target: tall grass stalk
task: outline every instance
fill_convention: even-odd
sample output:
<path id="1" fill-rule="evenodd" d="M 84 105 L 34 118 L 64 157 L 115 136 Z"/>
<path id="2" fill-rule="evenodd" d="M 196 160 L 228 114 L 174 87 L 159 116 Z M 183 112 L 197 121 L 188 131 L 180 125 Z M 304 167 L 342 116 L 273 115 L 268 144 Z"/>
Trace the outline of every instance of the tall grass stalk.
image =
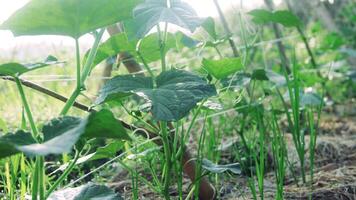
<path id="1" fill-rule="evenodd" d="M 272 148 L 273 158 L 275 169 L 276 185 L 277 189 L 276 196 L 276 200 L 282 200 L 284 199 L 283 194 L 284 189 L 285 167 L 285 160 L 287 155 L 287 151 L 284 138 L 284 134 L 282 133 L 278 123 L 278 120 L 276 115 L 273 111 L 272 116 L 272 120 L 271 125 L 273 137 L 272 138 Z"/>

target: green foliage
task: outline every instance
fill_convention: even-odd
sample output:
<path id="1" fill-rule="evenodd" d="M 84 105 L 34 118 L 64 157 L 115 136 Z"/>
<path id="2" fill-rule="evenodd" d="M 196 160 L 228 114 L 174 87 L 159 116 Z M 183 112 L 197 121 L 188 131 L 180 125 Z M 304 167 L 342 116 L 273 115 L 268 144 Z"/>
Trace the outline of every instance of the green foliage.
<path id="1" fill-rule="evenodd" d="M 46 60 L 43 62 L 33 63 L 29 64 L 11 63 L 0 64 L 0 76 L 2 75 L 7 76 L 11 76 L 16 77 L 28 72 L 41 68 L 51 65 L 59 64 L 58 60 L 54 57 L 52 56 L 48 56 Z"/>
<path id="2" fill-rule="evenodd" d="M 93 68 L 106 59 L 116 55 L 123 52 L 127 52 L 134 56 L 140 61 L 140 58 L 137 53 L 136 48 L 138 46 L 138 50 L 141 56 L 142 56 L 146 63 L 150 63 L 156 61 L 160 59 L 160 47 L 158 46 L 159 40 L 158 33 L 153 33 L 148 35 L 141 40 L 134 39 L 130 40 L 126 33 L 120 33 L 111 37 L 106 41 L 99 46 L 98 51 L 94 59 Z M 185 47 L 191 47 L 196 46 L 196 42 L 192 39 L 180 32 L 174 33 L 176 34 L 167 33 L 167 38 L 165 48 L 166 53 L 170 50 Z M 84 60 L 86 60 L 89 54 L 89 50 L 85 55 Z"/>
<path id="3" fill-rule="evenodd" d="M 286 10 L 282 10 L 271 12 L 267 10 L 261 9 L 256 9 L 249 12 L 250 15 L 253 16 L 252 20 L 254 23 L 262 25 L 267 24 L 272 22 L 281 24 L 286 27 L 296 27 L 301 26 L 302 23 L 297 16 L 296 16 L 291 12 Z"/>
<path id="4" fill-rule="evenodd" d="M 22 8 L 15 12 L 1 27 L 1 29 L 10 29 L 16 36 L 25 35 L 60 35 L 69 36 L 74 38 L 78 38 L 82 35 L 103 27 L 131 18 L 132 14 L 132 10 L 137 4 L 141 2 L 140 0 L 58 0 L 38 0 L 34 1 L 31 1 Z"/>
<path id="5" fill-rule="evenodd" d="M 153 62 L 159 60 L 161 57 L 161 53 L 159 43 L 159 34 L 157 33 L 152 33 L 142 39 L 139 45 L 138 50 L 147 63 Z M 165 44 L 164 52 L 166 53 L 171 49 L 176 48 L 176 39 L 174 35 L 169 33 L 167 33 L 167 38 Z"/>
<path id="6" fill-rule="evenodd" d="M 106 83 L 100 92 L 100 94 L 97 100 L 97 105 L 112 100 L 119 100 L 123 97 L 127 96 L 131 94 L 135 94 L 141 97 L 151 105 L 151 111 L 155 120 L 168 121 L 176 121 L 187 115 L 191 109 L 195 107 L 198 102 L 206 98 L 216 95 L 215 87 L 206 83 L 202 78 L 189 72 L 180 70 L 171 70 L 166 72 L 162 72 L 155 80 L 155 85 L 154 87 L 152 78 L 128 75 L 115 77 Z"/>
<path id="7" fill-rule="evenodd" d="M 107 110 L 103 110 L 91 114 L 86 118 L 82 119 L 74 117 L 66 116 L 53 119 L 43 126 L 43 141 L 40 143 L 36 142 L 32 137 L 31 133 L 19 131 L 14 134 L 10 133 L 0 138 L 0 141 L 2 150 L 0 156 L 2 158 L 21 152 L 23 152 L 28 155 L 40 155 L 44 156 L 50 154 L 59 154 L 69 152 L 79 139 L 80 137 L 87 138 L 108 138 L 130 140 L 130 138 L 127 134 L 125 129 L 122 127 L 121 123 L 117 121 L 111 112 Z"/>
<path id="8" fill-rule="evenodd" d="M 189 30 L 193 32 L 196 28 L 202 24 L 202 19 L 199 18 L 193 8 L 189 4 L 184 2 L 180 0 L 170 0 L 170 6 L 168 6 L 166 0 L 146 0 L 144 3 L 140 4 L 133 10 L 134 18 L 134 22 L 130 23 L 131 24 L 130 28 L 135 30 L 136 36 L 137 38 L 141 38 L 145 36 L 153 27 L 157 25 L 161 22 L 168 22 Z"/>
<path id="9" fill-rule="evenodd" d="M 106 59 L 116 55 L 122 52 L 126 52 L 135 53 L 137 41 L 129 41 L 127 37 L 126 33 L 120 33 L 113 36 L 112 36 L 107 40 L 101 44 L 99 46 L 95 57 L 92 66 L 94 67 Z M 87 51 L 86 55 L 85 53 L 84 61 L 86 61 L 88 57 L 89 53 L 89 51 Z"/>
<path id="10" fill-rule="evenodd" d="M 203 67 L 209 74 L 213 76 L 217 79 L 222 79 L 243 69 L 242 59 L 240 58 L 222 58 L 224 59 L 217 60 L 213 60 L 203 59 L 202 63 Z"/>

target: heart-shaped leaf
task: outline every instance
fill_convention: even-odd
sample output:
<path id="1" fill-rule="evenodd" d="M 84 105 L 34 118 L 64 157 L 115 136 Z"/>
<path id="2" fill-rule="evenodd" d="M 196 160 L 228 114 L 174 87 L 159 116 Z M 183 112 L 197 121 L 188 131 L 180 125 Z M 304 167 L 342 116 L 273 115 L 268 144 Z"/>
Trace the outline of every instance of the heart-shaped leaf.
<path id="1" fill-rule="evenodd" d="M 55 193 L 51 194 L 48 200 L 64 200 L 62 199 L 71 200 L 92 200 L 96 199 L 109 200 L 123 200 L 123 198 L 108 187 L 102 185 L 98 185 L 91 183 L 88 184 L 83 186 L 81 186 L 74 188 L 69 188 L 54 192 Z"/>
<path id="2" fill-rule="evenodd" d="M 292 12 L 285 10 L 281 10 L 273 12 L 268 11 L 263 9 L 256 9 L 249 12 L 249 14 L 254 18 L 251 20 L 257 24 L 261 24 L 261 25 L 273 22 L 281 24 L 286 27 L 297 27 L 301 25 L 302 23 L 297 16 L 292 13 Z"/>
<path id="3" fill-rule="evenodd" d="M 0 65 L 0 77 L 1 75 L 6 76 L 12 76 L 14 77 L 19 76 L 25 73 L 41 68 L 51 65 L 59 64 L 58 60 L 54 57 L 52 56 L 48 56 L 46 60 L 43 62 L 34 63 L 30 64 L 8 63 Z"/>
<path id="4" fill-rule="evenodd" d="M 168 22 L 189 30 L 192 32 L 199 26 L 202 24 L 203 20 L 198 17 L 194 9 L 187 3 L 180 0 L 170 0 L 170 5 L 167 4 L 167 0 L 146 0 L 144 3 L 140 4 L 133 10 L 134 16 L 134 20 L 136 25 L 131 27 L 131 29 L 136 29 L 136 37 L 141 38 L 145 35 L 155 26 L 161 22 Z M 137 26 L 138 23 L 141 26 Z"/>
<path id="5" fill-rule="evenodd" d="M 40 155 L 44 156 L 50 154 L 61 154 L 67 152 L 69 152 L 79 139 L 80 137 L 89 138 L 109 138 L 126 140 L 130 140 L 130 138 L 121 124 L 113 115 L 109 110 L 103 110 L 90 114 L 88 117 L 83 119 L 74 117 L 66 116 L 53 119 L 42 127 L 43 137 L 43 143 L 37 143 L 32 137 L 30 133 L 22 131 L 19 131 L 14 134 L 8 134 L 0 138 L 0 159 L 20 152 L 30 155 Z"/>
<path id="6" fill-rule="evenodd" d="M 60 35 L 69 36 L 74 38 L 78 38 L 82 35 L 103 27 L 131 18 L 133 8 L 142 0 L 36 0 L 31 1 L 22 8 L 15 12 L 1 27 L 1 29 L 10 29 L 16 36 L 23 35 Z"/>
<path id="7" fill-rule="evenodd" d="M 223 173 L 227 171 L 229 171 L 235 174 L 241 174 L 241 167 L 239 163 L 235 163 L 223 165 L 214 164 L 212 161 L 205 159 L 203 159 L 202 163 L 202 167 L 206 170 L 213 173 Z"/>
<path id="8" fill-rule="evenodd" d="M 129 75 L 115 77 L 107 82 L 101 90 L 99 97 L 96 102 L 99 104 L 112 100 L 116 100 L 131 94 L 135 94 L 146 100 L 150 105 L 151 111 L 155 119 L 163 121 L 176 121 L 187 115 L 191 109 L 195 107 L 197 103 L 205 98 L 216 95 L 215 87 L 206 83 L 202 78 L 189 72 L 181 70 L 171 70 L 162 73 L 156 77 L 156 85 L 154 88 L 152 78 Z"/>
<path id="9" fill-rule="evenodd" d="M 243 66 L 241 58 L 224 58 L 220 60 L 213 60 L 203 59 L 202 63 L 203 67 L 206 71 L 217 79 L 222 79 L 228 77 L 228 76 L 237 72 L 243 69 Z"/>

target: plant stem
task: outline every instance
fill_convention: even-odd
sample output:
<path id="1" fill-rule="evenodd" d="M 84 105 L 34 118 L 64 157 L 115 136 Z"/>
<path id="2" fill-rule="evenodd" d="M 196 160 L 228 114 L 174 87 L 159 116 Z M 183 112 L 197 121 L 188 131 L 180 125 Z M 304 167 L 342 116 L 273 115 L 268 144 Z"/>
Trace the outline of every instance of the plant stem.
<path id="1" fill-rule="evenodd" d="M 167 122 L 160 122 L 161 128 L 161 135 L 163 142 L 164 151 L 165 155 L 165 162 L 166 160 L 164 175 L 164 195 L 166 200 L 170 199 L 169 190 L 170 181 L 171 163 L 171 151 L 170 144 L 168 136 L 167 126 Z"/>
<path id="2" fill-rule="evenodd" d="M 79 40 L 77 39 L 75 39 L 76 55 L 76 64 L 77 62 L 76 68 L 76 72 L 77 78 L 76 76 L 77 81 L 76 79 L 77 82 L 77 86 L 80 85 L 81 81 L 81 64 L 80 64 L 81 62 L 80 55 Z"/>
<path id="3" fill-rule="evenodd" d="M 144 67 L 152 78 L 153 79 L 154 79 L 154 75 L 153 71 L 152 71 L 143 57 L 140 51 L 136 50 L 138 51 L 136 51 L 138 56 L 141 60 L 143 64 Z"/>
<path id="4" fill-rule="evenodd" d="M 29 105 L 24 92 L 20 79 L 17 77 L 15 77 L 15 81 L 21 98 L 23 106 L 25 110 L 28 120 L 29 121 L 32 132 L 32 134 L 35 140 L 37 141 L 38 134 L 38 130 L 34 121 L 32 113 Z"/>
<path id="5" fill-rule="evenodd" d="M 231 48 L 233 52 L 234 57 L 239 57 L 239 54 L 236 46 L 235 43 L 232 38 L 232 33 L 230 29 L 226 19 L 220 6 L 218 2 L 218 0 L 214 0 L 214 3 L 216 7 L 219 14 L 219 16 L 225 31 L 228 36 L 228 40 Z"/>
<path id="6" fill-rule="evenodd" d="M 32 195 L 32 199 L 37 199 L 38 190 L 39 190 L 40 198 L 41 200 L 44 199 L 44 192 L 45 188 L 44 177 L 44 169 L 43 164 L 44 166 L 44 161 L 42 156 L 37 156 L 36 159 L 36 166 L 34 170 L 33 179 Z M 35 123 L 32 114 L 31 110 L 25 95 L 20 79 L 17 77 L 15 77 L 15 81 L 22 100 L 23 105 L 32 131 L 33 138 L 38 142 L 38 138 L 39 134 Z"/>
<path id="7" fill-rule="evenodd" d="M 85 82 L 90 73 L 92 65 L 93 62 L 99 46 L 99 44 L 105 30 L 106 29 L 101 29 L 95 36 L 95 40 L 92 49 L 91 49 L 87 60 L 83 68 L 82 74 L 81 72 L 80 74 L 80 63 L 79 46 L 78 42 L 76 39 L 77 65 L 77 85 L 75 89 L 69 99 L 66 103 L 61 112 L 60 115 L 66 115 L 70 109 L 73 105 L 75 101 L 85 87 Z"/>
<path id="8" fill-rule="evenodd" d="M 73 161 L 70 163 L 62 174 L 53 184 L 49 189 L 46 194 L 45 198 L 47 199 L 50 195 L 59 185 L 68 175 L 72 170 L 74 167 L 76 163 L 79 158 L 79 152 L 77 151 L 76 150 L 75 155 Z"/>

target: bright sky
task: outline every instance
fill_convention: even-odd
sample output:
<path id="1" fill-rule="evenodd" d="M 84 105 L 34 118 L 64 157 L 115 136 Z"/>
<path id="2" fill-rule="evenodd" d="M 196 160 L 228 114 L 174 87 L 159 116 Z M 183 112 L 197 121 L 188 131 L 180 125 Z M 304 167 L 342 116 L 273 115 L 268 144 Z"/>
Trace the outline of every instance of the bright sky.
<path id="1" fill-rule="evenodd" d="M 0 50 L 9 49 L 20 45 L 25 43 L 28 44 L 40 44 L 46 41 L 50 41 L 55 44 L 68 44 L 72 45 L 73 42 L 71 38 L 52 36 L 31 36 L 13 37 L 11 32 L 7 31 L 0 31 Z M 0 24 L 6 20 L 12 13 L 26 4 L 30 0 L 0 0 Z M 203 17 L 210 16 L 217 16 L 216 8 L 214 7 L 213 0 L 184 0 L 193 6 L 196 10 L 199 15 Z M 223 9 L 229 8 L 236 7 L 237 4 L 241 4 L 239 0 L 219 0 L 220 4 Z M 263 4 L 263 0 L 240 0 L 244 2 L 243 7 L 250 9 L 259 5 Z M 91 36 L 85 36 L 80 39 L 84 41 L 89 41 L 92 39 Z"/>

